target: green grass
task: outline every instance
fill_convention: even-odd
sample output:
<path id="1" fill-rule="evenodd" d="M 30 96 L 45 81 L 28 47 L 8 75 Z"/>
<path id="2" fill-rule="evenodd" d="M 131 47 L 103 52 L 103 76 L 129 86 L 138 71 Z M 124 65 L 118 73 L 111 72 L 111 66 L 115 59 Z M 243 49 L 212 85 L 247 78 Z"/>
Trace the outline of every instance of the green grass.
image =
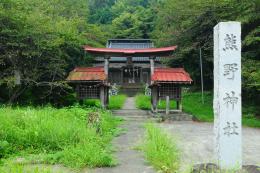
<path id="1" fill-rule="evenodd" d="M 211 122 L 214 120 L 213 111 L 213 98 L 211 93 L 207 92 L 204 93 L 204 104 L 202 104 L 201 98 L 201 94 L 196 92 L 192 93 L 184 93 L 183 96 L 183 111 L 189 113 L 191 113 L 197 120 L 207 122 Z"/>
<path id="2" fill-rule="evenodd" d="M 120 120 L 116 118 L 109 112 L 98 109 L 91 109 L 76 107 L 58 109 L 50 107 L 46 107 L 32 108 L 33 107 L 20 108 L 2 107 L 0 110 L 0 117 L 1 121 L 0 128 L 0 162 L 4 163 L 4 159 L 12 158 L 17 156 L 30 158 L 29 156 L 33 155 L 35 160 L 41 161 L 44 163 L 60 163 L 73 168 L 92 167 L 111 166 L 115 164 L 115 160 L 113 159 L 112 150 L 110 143 L 114 135 L 118 135 L 118 129 L 117 127 L 120 122 Z M 99 123 L 100 131 L 98 134 L 96 129 L 87 125 L 87 117 L 92 112 L 99 112 L 101 117 Z"/>
<path id="3" fill-rule="evenodd" d="M 2 167 L 0 167 L 0 172 L 3 173 L 52 173 L 52 171 L 50 169 L 41 167 L 37 167 L 31 168 L 33 167 L 27 167 L 23 164 L 17 164 L 10 163 L 6 164 Z M 56 173 L 60 173 L 62 172 L 58 172 Z"/>
<path id="4" fill-rule="evenodd" d="M 135 103 L 137 108 L 144 110 L 150 110 L 151 108 L 151 98 L 150 96 L 146 96 L 142 94 L 139 94 L 135 96 Z M 166 107 L 166 101 L 164 100 L 159 100 L 158 107 L 158 109 L 165 109 Z M 174 101 L 170 101 L 170 107 L 171 109 L 175 109 L 176 107 L 176 102 Z"/>
<path id="5" fill-rule="evenodd" d="M 145 156 L 148 161 L 155 169 L 164 173 L 174 173 L 178 172 L 180 165 L 180 159 L 179 152 L 176 146 L 176 145 L 170 136 L 157 127 L 153 123 L 149 123 L 145 126 L 146 130 L 146 134 L 144 143 L 141 147 L 141 150 L 144 152 Z"/>
<path id="6" fill-rule="evenodd" d="M 110 97 L 108 108 L 108 109 L 113 110 L 120 109 L 122 108 L 127 97 L 126 95 L 120 94 L 119 95 L 111 96 Z M 100 100 L 96 99 L 86 99 L 83 104 L 88 107 L 96 107 L 100 108 L 101 106 Z"/>
<path id="7" fill-rule="evenodd" d="M 186 93 L 183 93 L 182 106 L 183 104 L 183 111 L 192 114 L 198 121 L 207 122 L 213 122 L 214 120 L 213 107 L 213 96 L 211 92 L 205 92 L 204 95 L 204 104 L 202 103 L 201 98 L 201 93 L 197 92 L 190 92 Z M 242 124 L 246 126 L 253 127 L 260 127 L 260 119 L 257 119 L 255 115 L 256 109 L 255 107 L 248 105 L 243 105 L 243 111 Z M 140 94 L 135 97 L 135 101 L 137 108 L 145 110 L 150 110 L 151 106 L 151 104 L 150 97 L 142 94 Z M 161 101 L 158 105 L 158 109 L 165 109 L 165 101 Z M 175 102 L 171 100 L 171 109 L 175 109 L 176 107 Z"/>
<path id="8" fill-rule="evenodd" d="M 195 92 L 191 93 L 184 93 L 183 98 L 183 107 L 184 111 L 192 114 L 197 120 L 202 121 L 209 122 L 213 122 L 214 120 L 213 107 L 213 94 L 210 92 L 205 92 L 204 95 L 204 104 L 202 103 L 201 98 L 201 93 Z M 247 105 L 243 105 L 242 111 L 243 109 L 242 123 L 243 125 L 251 127 L 260 127 L 260 119 L 257 119 L 254 114 L 255 114 L 255 108 L 251 106 Z"/>
<path id="9" fill-rule="evenodd" d="M 110 96 L 110 99 L 108 107 L 110 110 L 119 109 L 121 109 L 123 106 L 127 97 L 126 95 L 120 94 L 121 95 Z"/>

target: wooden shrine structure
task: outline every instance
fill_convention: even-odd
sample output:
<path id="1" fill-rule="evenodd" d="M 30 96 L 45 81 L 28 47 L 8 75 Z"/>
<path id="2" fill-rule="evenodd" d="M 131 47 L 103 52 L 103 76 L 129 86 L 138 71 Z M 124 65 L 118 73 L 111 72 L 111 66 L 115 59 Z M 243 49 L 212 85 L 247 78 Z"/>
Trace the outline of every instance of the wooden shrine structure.
<path id="1" fill-rule="evenodd" d="M 149 85 L 151 89 L 151 94 L 152 112 L 157 112 L 158 99 L 164 99 L 167 95 L 169 98 L 177 101 L 177 109 L 181 109 L 181 86 L 185 84 L 190 84 L 192 81 L 188 73 L 182 68 L 167 68 L 161 64 L 159 58 L 164 57 L 170 57 L 178 46 L 174 46 L 159 48 L 154 48 L 152 43 L 148 40 L 139 40 L 109 40 L 108 44 L 106 48 L 97 48 L 89 46 L 84 46 L 85 51 L 95 57 L 99 64 L 94 64 L 94 67 L 77 67 L 68 75 L 67 81 L 71 83 L 75 86 L 78 98 L 80 99 L 93 98 L 99 98 L 104 109 L 109 103 L 109 88 L 111 82 L 120 85 L 136 85 L 140 83 L 144 84 L 145 83 Z M 117 43 L 117 47 L 110 47 L 113 42 Z M 145 75 L 149 73 L 149 78 L 144 80 Z M 125 45 L 126 45 L 132 48 L 126 48 Z M 129 80 L 124 80 L 125 77 Z M 129 72 L 128 76 L 126 72 Z M 147 69 L 145 68 L 149 65 Z"/>

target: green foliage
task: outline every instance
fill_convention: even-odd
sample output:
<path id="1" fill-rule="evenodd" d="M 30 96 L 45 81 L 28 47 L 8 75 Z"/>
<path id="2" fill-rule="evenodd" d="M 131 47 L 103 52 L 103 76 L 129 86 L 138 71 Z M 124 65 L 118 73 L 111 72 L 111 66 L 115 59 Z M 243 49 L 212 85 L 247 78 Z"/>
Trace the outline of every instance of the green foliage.
<path id="1" fill-rule="evenodd" d="M 127 97 L 126 95 L 120 94 L 119 95 L 111 96 L 109 96 L 109 102 L 108 109 L 112 110 L 121 109 L 123 106 Z M 84 102 L 83 105 L 89 107 L 96 107 L 101 108 L 101 105 L 100 100 L 96 99 L 87 99 L 82 102 Z"/>
<path id="2" fill-rule="evenodd" d="M 119 95 L 111 96 L 110 97 L 109 105 L 108 107 L 110 110 L 121 109 L 123 106 L 127 97 L 126 95 L 120 94 Z"/>
<path id="3" fill-rule="evenodd" d="M 190 113 L 198 120 L 201 121 L 211 122 L 214 120 L 213 111 L 213 97 L 212 93 L 208 92 L 205 92 L 204 95 L 204 105 L 202 102 L 201 97 L 201 93 L 197 92 L 193 93 L 189 92 L 190 93 L 185 93 L 183 97 L 183 108 L 185 112 Z"/>
<path id="4" fill-rule="evenodd" d="M 23 102 L 27 104 L 31 102 L 37 103 L 48 102 L 57 103 L 62 99 L 60 98 L 69 92 L 70 88 L 64 81 L 69 71 L 76 66 L 81 65 L 89 65 L 90 60 L 84 57 L 84 53 L 82 50 L 82 45 L 87 44 L 99 46 L 106 40 L 105 32 L 101 31 L 100 27 L 87 24 L 86 20 L 88 16 L 88 5 L 85 0 L 67 0 L 63 1 L 59 0 L 51 1 L 43 0 L 5 0 L 0 2 L 0 36 L 1 40 L 0 45 L 0 79 L 0 84 L 1 92 L 0 99 L 10 103 Z M 20 85 L 16 85 L 16 82 L 19 82 L 19 78 L 15 77 L 15 73 L 21 78 Z"/>
<path id="5" fill-rule="evenodd" d="M 151 108 L 151 98 L 150 96 L 146 96 L 142 94 L 139 94 L 135 96 L 135 103 L 137 108 L 145 110 L 150 110 Z M 166 107 L 166 101 L 164 100 L 159 100 L 158 105 L 158 109 L 165 109 Z M 170 100 L 170 108 L 172 109 L 176 109 L 176 102 L 172 100 L 171 102 Z"/>
<path id="6" fill-rule="evenodd" d="M 3 173 L 26 173 L 24 172 L 29 173 L 51 173 L 50 169 L 43 168 L 37 167 L 34 168 L 30 167 L 26 167 L 25 165 L 21 164 L 15 164 L 9 163 L 7 164 L 6 164 L 2 167 L 0 167 L 0 172 Z"/>
<path id="7" fill-rule="evenodd" d="M 151 109 L 151 98 L 148 96 L 146 96 L 142 94 L 139 94 L 135 96 L 135 104 L 138 109 L 149 110 Z"/>
<path id="8" fill-rule="evenodd" d="M 260 53 L 259 49 L 260 45 L 259 37 L 260 13 L 259 9 L 260 5 L 259 0 L 248 1 L 242 1 L 238 3 L 234 0 L 227 1 L 223 0 L 215 1 L 211 3 L 205 0 L 195 0 L 191 1 L 187 0 L 182 1 L 174 0 L 165 0 L 157 6 L 158 10 L 156 15 L 155 24 L 155 28 L 153 31 L 152 36 L 156 41 L 158 46 L 178 45 L 179 48 L 174 56 L 175 58 L 167 62 L 169 66 L 183 66 L 191 75 L 195 85 L 200 85 L 199 52 L 200 47 L 202 50 L 202 54 L 204 75 L 205 87 L 209 89 L 213 89 L 213 28 L 218 22 L 225 21 L 241 21 L 242 25 L 242 45 L 243 91 L 243 95 L 246 101 L 254 101 L 256 105 L 260 98 L 252 96 L 257 93 L 259 96 L 259 70 L 258 66 Z"/>
<path id="9" fill-rule="evenodd" d="M 179 171 L 180 161 L 179 151 L 175 143 L 169 135 L 164 132 L 153 124 L 149 123 L 145 126 L 146 130 L 146 134 L 144 143 L 141 148 L 144 152 L 145 156 L 150 164 L 152 164 L 155 169 L 159 170 L 164 173 L 174 173 Z"/>
<path id="10" fill-rule="evenodd" d="M 205 92 L 204 95 L 204 105 L 202 102 L 201 97 L 201 93 L 195 92 L 187 92 L 189 93 L 184 93 L 183 98 L 183 107 L 184 111 L 189 113 L 193 115 L 198 121 L 213 122 L 214 118 L 213 109 L 213 96 L 211 92 Z M 248 103 L 243 103 L 242 108 L 242 124 L 246 126 L 253 127 L 260 127 L 260 120 L 256 115 L 259 110 L 257 110 L 258 108 L 253 105 L 247 104 Z"/>
<path id="11" fill-rule="evenodd" d="M 1 158 L 7 158 L 14 155 L 19 155 L 19 153 L 28 154 L 39 154 L 37 160 L 41 160 L 45 163 L 61 163 L 67 166 L 74 167 L 84 167 L 109 166 L 114 165 L 114 160 L 111 153 L 110 141 L 117 131 L 116 128 L 120 121 L 114 117 L 108 112 L 95 109 L 84 109 L 79 107 L 75 107 L 58 109 L 47 107 L 31 108 L 33 107 L 23 108 L 19 107 L 15 108 L 7 107 L 0 108 L 0 116 L 1 120 L 0 129 Z M 101 115 L 101 119 L 99 127 L 101 128 L 101 134 L 96 133 L 96 129 L 87 126 L 87 121 L 89 113 L 98 111 Z"/>
<path id="12" fill-rule="evenodd" d="M 101 104 L 99 99 L 86 99 L 83 101 L 83 105 L 87 107 L 94 107 L 101 108 Z"/>

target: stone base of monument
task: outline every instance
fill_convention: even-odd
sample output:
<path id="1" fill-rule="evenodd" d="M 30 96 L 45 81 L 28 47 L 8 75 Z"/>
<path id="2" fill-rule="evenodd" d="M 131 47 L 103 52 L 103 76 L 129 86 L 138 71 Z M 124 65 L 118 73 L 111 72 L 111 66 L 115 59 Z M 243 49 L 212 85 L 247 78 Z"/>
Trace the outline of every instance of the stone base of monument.
<path id="1" fill-rule="evenodd" d="M 260 168 L 259 166 L 251 165 L 243 165 L 243 166 L 242 170 L 234 171 L 234 170 L 229 171 L 221 170 L 219 168 L 216 164 L 210 163 L 205 163 L 201 164 L 197 164 L 193 166 L 191 173 L 260 173 Z"/>

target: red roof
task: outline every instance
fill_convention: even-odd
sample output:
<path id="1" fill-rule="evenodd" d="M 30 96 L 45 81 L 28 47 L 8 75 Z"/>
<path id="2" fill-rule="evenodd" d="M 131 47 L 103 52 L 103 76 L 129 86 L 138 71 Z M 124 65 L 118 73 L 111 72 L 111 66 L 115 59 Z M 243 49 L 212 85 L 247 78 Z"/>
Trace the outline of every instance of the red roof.
<path id="1" fill-rule="evenodd" d="M 77 67 L 72 71 L 71 71 L 67 79 L 65 80 L 70 81 L 102 81 L 107 79 L 107 77 L 104 72 L 104 68 L 102 67 Z"/>
<path id="2" fill-rule="evenodd" d="M 139 56 L 137 55 L 144 56 L 152 56 L 150 55 L 159 56 L 168 56 L 172 54 L 175 49 L 176 51 L 177 46 L 166 47 L 160 48 L 154 48 L 136 49 L 132 49 L 120 48 L 122 49 L 114 48 L 96 48 L 88 46 L 84 46 L 84 50 L 90 53 L 98 55 L 118 56 Z"/>
<path id="3" fill-rule="evenodd" d="M 161 82 L 165 82 L 182 83 L 191 83 L 192 81 L 189 74 L 182 68 L 155 68 L 154 74 L 152 76 L 152 81 Z"/>

